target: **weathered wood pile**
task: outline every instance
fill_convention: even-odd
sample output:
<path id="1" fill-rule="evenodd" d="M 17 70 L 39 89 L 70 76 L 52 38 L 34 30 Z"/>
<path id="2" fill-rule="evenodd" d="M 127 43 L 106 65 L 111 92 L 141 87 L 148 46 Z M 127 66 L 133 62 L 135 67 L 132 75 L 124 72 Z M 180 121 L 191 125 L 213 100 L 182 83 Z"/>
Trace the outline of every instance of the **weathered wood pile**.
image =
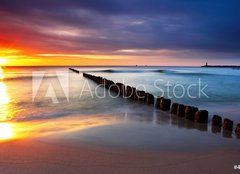
<path id="1" fill-rule="evenodd" d="M 72 68 L 69 68 L 70 71 L 71 69 L 71 71 L 79 74 L 81 72 L 77 70 Z"/>

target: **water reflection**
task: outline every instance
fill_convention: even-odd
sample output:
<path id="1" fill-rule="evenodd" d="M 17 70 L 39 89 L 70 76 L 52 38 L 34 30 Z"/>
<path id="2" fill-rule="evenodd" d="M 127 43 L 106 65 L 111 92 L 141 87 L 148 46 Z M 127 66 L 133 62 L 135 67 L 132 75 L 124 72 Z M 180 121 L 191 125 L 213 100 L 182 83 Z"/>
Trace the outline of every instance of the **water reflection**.
<path id="1" fill-rule="evenodd" d="M 0 141 L 10 139 L 14 137 L 13 129 L 12 124 L 5 122 L 3 122 L 7 120 L 10 113 L 9 108 L 10 99 L 8 95 L 7 88 L 7 87 L 3 81 L 0 81 L 0 122 L 1 120 L 0 127 Z M 0 80 L 3 80 L 4 76 L 3 70 L 0 66 Z"/>
<path id="2" fill-rule="evenodd" d="M 7 88 L 5 84 L 3 83 L 5 82 L 0 82 L 0 96 L 1 100 L 0 101 L 0 105 L 7 104 L 10 102 L 9 96 L 8 96 L 7 92 Z"/>
<path id="3" fill-rule="evenodd" d="M 3 70 L 0 66 L 0 79 L 1 81 L 4 77 Z"/>
<path id="4" fill-rule="evenodd" d="M 223 130 L 222 135 L 224 138 L 232 138 L 232 132 L 231 131 Z"/>
<path id="5" fill-rule="evenodd" d="M 152 123 L 153 126 L 161 125 L 177 127 L 180 129 L 189 129 L 189 130 L 193 129 L 205 132 L 207 132 L 210 130 L 211 133 L 220 135 L 225 138 L 233 138 L 234 133 L 230 131 L 222 130 L 222 128 L 212 126 L 211 128 L 208 124 L 204 124 L 198 123 L 179 117 L 175 115 L 157 110 L 153 108 L 151 111 L 144 111 L 144 107 L 146 106 L 140 106 L 143 108 L 143 112 L 141 109 L 141 114 L 137 113 L 127 113 L 130 111 L 126 111 L 124 114 L 124 119 L 126 123 L 126 117 L 128 121 L 135 121 L 139 122 Z M 235 134 L 235 137 L 239 139 L 240 135 Z"/>
<path id="6" fill-rule="evenodd" d="M 118 121 L 110 115 L 106 115 L 102 116 L 92 116 L 81 118 L 75 116 L 71 117 L 59 118 L 55 119 L 51 119 L 47 121 L 36 121 L 14 122 L 4 122 L 0 123 L 0 143 L 3 142 L 16 139 L 29 138 L 41 137 L 46 136 L 57 135 L 63 133 L 78 131 L 92 127 L 100 126 L 104 125 L 113 124 Z"/>
<path id="7" fill-rule="evenodd" d="M 0 123 L 0 140 L 5 140 L 13 138 L 14 136 L 12 125 L 8 123 Z"/>
<path id="8" fill-rule="evenodd" d="M 196 129 L 200 131 L 208 131 L 208 125 L 206 124 L 202 124 L 191 121 L 184 118 L 181 118 L 175 115 L 172 115 L 168 118 L 171 119 L 171 125 L 173 126 L 177 126 L 179 128 L 194 129 Z"/>
<path id="9" fill-rule="evenodd" d="M 9 113 L 10 115 L 9 111 L 9 107 L 10 99 L 7 92 L 7 88 L 5 84 L 3 83 L 5 82 L 0 82 L 0 121 L 4 121 L 7 120 Z"/>
<path id="10" fill-rule="evenodd" d="M 221 133 L 221 127 L 212 126 L 212 130 L 211 128 L 212 132 L 212 133 L 217 134 L 217 133 Z"/>

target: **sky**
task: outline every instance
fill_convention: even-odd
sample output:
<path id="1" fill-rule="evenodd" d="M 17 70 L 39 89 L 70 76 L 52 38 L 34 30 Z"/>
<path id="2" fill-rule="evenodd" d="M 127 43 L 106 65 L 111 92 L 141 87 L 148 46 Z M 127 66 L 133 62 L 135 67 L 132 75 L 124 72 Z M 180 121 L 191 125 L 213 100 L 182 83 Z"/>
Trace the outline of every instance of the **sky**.
<path id="1" fill-rule="evenodd" d="M 213 64 L 223 64 L 240 65 L 240 0 L 234 0 L 119 0 L 43 0 L 39 1 L 25 0 L 0 0 L 0 64 L 12 65 L 114 65 L 185 66 L 198 66 L 206 63 Z"/>

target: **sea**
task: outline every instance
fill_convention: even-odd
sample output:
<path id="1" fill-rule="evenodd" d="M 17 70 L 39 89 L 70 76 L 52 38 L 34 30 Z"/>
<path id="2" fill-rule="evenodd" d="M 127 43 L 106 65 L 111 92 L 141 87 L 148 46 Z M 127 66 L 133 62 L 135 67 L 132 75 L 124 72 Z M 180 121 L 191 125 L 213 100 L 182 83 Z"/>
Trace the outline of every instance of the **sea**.
<path id="1" fill-rule="evenodd" d="M 239 147 L 239 139 L 233 133 L 226 135 L 222 131 L 217 133 L 211 129 L 211 119 L 213 115 L 218 115 L 224 118 L 228 118 L 234 121 L 234 126 L 240 122 L 240 69 L 224 68 L 184 67 L 146 66 L 142 66 L 130 67 L 126 66 L 100 67 L 79 67 L 75 66 L 71 67 L 79 71 L 79 74 L 71 71 L 66 67 L 2 67 L 0 71 L 0 124 L 13 123 L 14 125 L 23 123 L 29 125 L 21 127 L 21 131 L 15 133 L 31 132 L 43 132 L 53 139 L 61 139 L 87 142 L 93 144 L 117 147 L 155 149 L 187 150 L 196 148 L 205 149 L 220 147 Z M 180 103 L 185 105 L 194 106 L 202 110 L 207 110 L 209 114 L 208 124 L 202 126 L 176 117 L 167 112 L 160 111 L 152 105 L 148 105 L 142 102 L 133 101 L 108 90 L 92 81 L 83 77 L 83 72 L 103 77 L 110 80 L 132 86 L 145 91 L 151 93 L 156 97 L 161 96 L 171 99 L 172 103 Z M 47 123 L 51 123 L 53 125 L 43 126 L 37 131 L 39 125 Z M 76 120 L 85 120 L 83 124 L 76 122 Z M 36 127 L 28 129 L 32 125 Z"/>

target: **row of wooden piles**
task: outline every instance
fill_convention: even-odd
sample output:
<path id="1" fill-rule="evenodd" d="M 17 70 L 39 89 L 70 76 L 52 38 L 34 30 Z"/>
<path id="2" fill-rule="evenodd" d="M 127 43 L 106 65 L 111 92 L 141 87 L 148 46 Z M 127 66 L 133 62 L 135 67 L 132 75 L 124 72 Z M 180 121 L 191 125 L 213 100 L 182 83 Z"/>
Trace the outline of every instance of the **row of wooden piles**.
<path id="1" fill-rule="evenodd" d="M 124 96 L 124 98 L 128 98 L 133 100 L 136 101 L 141 101 L 146 103 L 147 104 L 151 105 L 155 105 L 155 107 L 163 111 L 170 111 L 170 113 L 194 122 L 202 124 L 207 124 L 208 120 L 209 114 L 207 110 L 200 110 L 196 107 L 192 106 L 187 106 L 182 104 L 176 103 L 172 103 L 171 105 L 171 100 L 163 97 L 158 97 L 155 99 L 154 95 L 144 91 L 136 89 L 135 87 L 127 86 L 121 83 L 115 83 L 112 81 L 99 76 L 95 76 L 90 74 L 84 73 L 83 72 L 83 76 L 94 81 L 98 84 L 102 85 L 106 88 L 117 93 L 120 96 Z M 224 131 L 232 132 L 233 130 L 233 125 L 234 125 L 232 120 L 225 118 L 223 121 L 222 117 L 221 117 L 217 115 L 213 115 L 212 120 L 212 129 L 216 130 L 216 132 L 221 132 L 221 128 Z M 237 137 L 240 137 L 240 124 L 237 124 L 235 131 Z"/>

